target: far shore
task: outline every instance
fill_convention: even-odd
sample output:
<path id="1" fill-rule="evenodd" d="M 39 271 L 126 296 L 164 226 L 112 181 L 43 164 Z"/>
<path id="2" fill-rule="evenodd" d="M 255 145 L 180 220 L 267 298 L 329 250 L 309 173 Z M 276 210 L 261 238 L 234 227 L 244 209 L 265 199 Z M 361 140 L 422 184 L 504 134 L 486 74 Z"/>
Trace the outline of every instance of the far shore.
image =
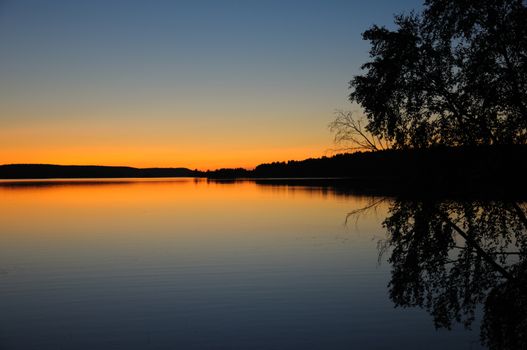
<path id="1" fill-rule="evenodd" d="M 369 192 L 440 195 L 518 197 L 527 198 L 527 191 L 525 177 L 527 173 L 527 145 L 506 146 L 465 147 L 461 148 L 441 147 L 426 149 L 392 150 L 373 152 L 364 152 L 340 154 L 330 157 L 315 158 L 299 161 L 277 162 L 259 165 L 253 170 L 237 168 L 201 171 L 184 168 L 139 168 L 119 166 L 56 165 L 46 164 L 20 164 L 0 165 L 0 179 L 8 180 L 79 179 L 120 179 L 193 177 L 225 182 L 243 179 L 250 179 L 260 183 L 275 184 L 322 186 L 336 186 L 356 191 Z"/>

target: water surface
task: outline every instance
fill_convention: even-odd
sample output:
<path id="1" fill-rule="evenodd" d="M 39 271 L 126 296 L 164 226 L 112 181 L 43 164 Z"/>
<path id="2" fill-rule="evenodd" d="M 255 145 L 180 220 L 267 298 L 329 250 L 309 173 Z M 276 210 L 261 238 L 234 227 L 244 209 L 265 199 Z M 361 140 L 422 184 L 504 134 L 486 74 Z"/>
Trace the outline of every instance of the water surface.
<path id="1" fill-rule="evenodd" d="M 388 292 L 391 268 L 384 255 L 379 261 L 378 243 L 387 237 L 381 222 L 386 218 L 390 201 L 385 201 L 345 222 L 348 213 L 373 203 L 380 198 L 344 194 L 328 188 L 258 184 L 254 182 L 217 183 L 199 179 L 95 180 L 3 181 L 0 190 L 0 349 L 391 349 L 395 347 L 403 349 L 480 349 L 477 316 L 471 332 L 456 324 L 451 331 L 435 329 L 431 314 L 420 308 L 395 308 Z"/>

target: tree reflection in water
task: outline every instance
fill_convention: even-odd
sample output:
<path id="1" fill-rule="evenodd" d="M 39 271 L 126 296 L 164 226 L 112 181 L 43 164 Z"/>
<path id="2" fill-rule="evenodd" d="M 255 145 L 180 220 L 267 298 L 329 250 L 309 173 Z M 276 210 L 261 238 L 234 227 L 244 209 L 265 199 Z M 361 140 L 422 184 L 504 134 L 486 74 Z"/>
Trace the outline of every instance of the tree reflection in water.
<path id="1" fill-rule="evenodd" d="M 399 307 L 422 307 L 432 315 L 436 327 L 450 329 L 455 322 L 468 327 L 473 323 L 476 307 L 483 304 L 483 317 L 480 334 L 482 343 L 492 349 L 523 349 L 527 347 L 527 228 L 526 205 L 513 202 L 461 201 L 397 201 L 393 203 L 383 224 L 387 231 L 387 238 L 379 244 L 381 254 L 387 254 L 392 268 L 390 281 L 388 286 L 390 298 Z"/>

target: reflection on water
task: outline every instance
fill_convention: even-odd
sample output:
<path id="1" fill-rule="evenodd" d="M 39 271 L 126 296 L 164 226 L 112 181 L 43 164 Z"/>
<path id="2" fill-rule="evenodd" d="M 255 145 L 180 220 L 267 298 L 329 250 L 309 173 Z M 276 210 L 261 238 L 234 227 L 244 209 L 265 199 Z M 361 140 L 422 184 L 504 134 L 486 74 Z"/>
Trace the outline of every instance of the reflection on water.
<path id="1" fill-rule="evenodd" d="M 392 268 L 389 286 L 390 297 L 397 306 L 425 308 L 433 317 L 436 327 L 450 329 L 456 321 L 469 328 L 474 321 L 477 308 L 483 305 L 483 320 L 481 326 L 481 341 L 491 349 L 521 349 L 527 347 L 527 211 L 525 205 L 514 202 L 446 201 L 407 201 L 394 201 L 384 224 L 389 234 L 381 246 L 381 252 L 388 249 Z"/>
<path id="2" fill-rule="evenodd" d="M 326 183 L 214 182 L 198 179 L 100 180 L 0 182 L 0 349 L 177 349 L 350 349 L 424 348 L 480 349 L 480 327 L 485 345 L 520 344 L 525 330 L 525 292 L 520 288 L 524 274 L 525 222 L 515 218 L 524 208 L 493 202 L 470 203 L 381 200 L 341 187 L 328 187 Z M 359 220 L 345 220 L 350 210 L 358 214 Z M 472 325 L 472 330 L 459 326 L 459 322 Z"/>

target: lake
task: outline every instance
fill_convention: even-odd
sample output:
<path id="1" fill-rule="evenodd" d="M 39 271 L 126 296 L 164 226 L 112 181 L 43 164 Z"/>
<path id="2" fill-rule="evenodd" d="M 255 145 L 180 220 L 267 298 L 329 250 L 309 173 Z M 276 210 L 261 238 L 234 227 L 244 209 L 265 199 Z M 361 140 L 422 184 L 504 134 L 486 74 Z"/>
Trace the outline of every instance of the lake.
<path id="1" fill-rule="evenodd" d="M 417 285 L 411 276 L 437 276 L 426 259 L 434 254 L 435 248 L 411 243 L 426 265 L 422 271 L 404 270 L 409 258 L 401 252 L 408 242 L 400 241 L 393 228 L 402 227 L 394 221 L 410 211 L 400 209 L 409 202 L 374 196 L 359 195 L 329 187 L 245 181 L 218 182 L 202 179 L 148 179 L 5 181 L 0 182 L 0 349 L 7 349 L 412 349 L 479 349 L 483 306 L 475 302 L 470 329 L 457 322 L 437 324 L 436 304 L 427 306 L 428 277 L 413 291 L 404 288 Z M 452 257 L 453 249 L 465 249 L 456 237 L 443 258 Z M 517 264 L 518 258 L 513 257 L 499 264 Z M 432 294 L 441 288 L 435 277 Z M 485 278 L 485 289 L 495 287 Z M 382 226 L 388 216 L 394 220 Z"/>

